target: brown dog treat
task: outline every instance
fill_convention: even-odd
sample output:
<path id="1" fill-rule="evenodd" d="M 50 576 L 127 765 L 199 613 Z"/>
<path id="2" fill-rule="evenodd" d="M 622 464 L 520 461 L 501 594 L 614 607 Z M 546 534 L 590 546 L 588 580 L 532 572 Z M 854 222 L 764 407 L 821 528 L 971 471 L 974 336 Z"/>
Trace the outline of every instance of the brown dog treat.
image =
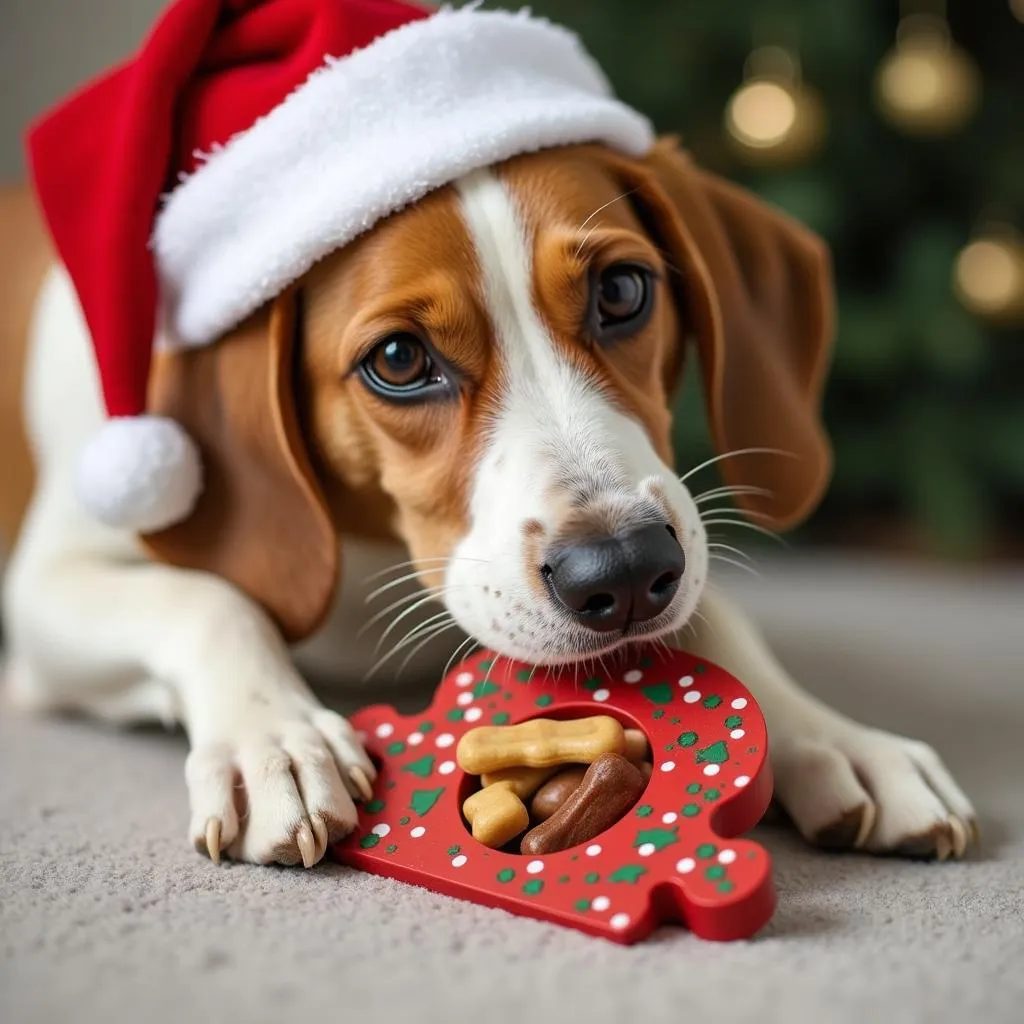
<path id="1" fill-rule="evenodd" d="M 639 768 L 645 784 L 649 781 L 653 773 L 653 766 L 651 762 L 644 760 L 637 767 Z"/>
<path id="2" fill-rule="evenodd" d="M 560 771 L 537 790 L 530 807 L 532 818 L 539 822 L 546 821 L 559 809 L 580 785 L 587 771 L 586 766 L 573 766 Z"/>
<path id="3" fill-rule="evenodd" d="M 540 768 L 520 767 L 505 768 L 494 772 L 484 773 L 481 777 L 481 786 L 486 787 L 504 782 L 510 783 L 513 791 L 517 797 L 524 801 L 528 799 L 553 775 L 559 770 L 558 765 Z"/>
<path id="4" fill-rule="evenodd" d="M 543 767 L 575 763 L 591 764 L 604 753 L 621 754 L 625 747 L 623 728 L 617 720 L 608 716 L 593 716 L 585 718 L 564 720 L 536 719 L 513 726 L 480 727 L 467 732 L 459 742 L 456 759 L 460 768 L 469 774 L 482 775 L 513 767 Z"/>
<path id="5" fill-rule="evenodd" d="M 521 854 L 538 855 L 558 852 L 588 841 L 598 835 L 619 820 L 637 800 L 643 791 L 645 784 L 640 771 L 625 758 L 616 754 L 606 754 L 598 758 L 587 770 L 580 785 L 553 816 L 527 833 L 521 844 Z"/>
<path id="6" fill-rule="evenodd" d="M 650 751 L 646 734 L 640 729 L 627 729 L 624 731 L 625 743 L 624 756 L 633 763 L 638 765 L 648 759 Z"/>
<path id="7" fill-rule="evenodd" d="M 463 806 L 463 814 L 471 826 L 473 838 L 492 849 L 499 849 L 529 826 L 529 815 L 526 807 L 514 792 L 510 782 L 503 782 L 481 789 L 466 800 Z"/>

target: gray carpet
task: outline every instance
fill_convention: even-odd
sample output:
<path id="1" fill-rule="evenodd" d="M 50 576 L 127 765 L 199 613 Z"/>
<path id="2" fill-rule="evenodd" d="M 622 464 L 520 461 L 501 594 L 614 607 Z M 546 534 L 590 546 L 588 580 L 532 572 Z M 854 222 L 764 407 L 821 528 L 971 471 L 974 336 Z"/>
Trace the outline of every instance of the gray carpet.
<path id="1" fill-rule="evenodd" d="M 811 853 L 779 825 L 758 830 L 775 857 L 780 903 L 774 922 L 754 941 L 729 945 L 706 944 L 679 930 L 664 930 L 648 943 L 627 949 L 329 865 L 310 872 L 209 864 L 187 847 L 182 739 L 153 732 L 118 734 L 78 722 L 0 717 L 0 1021 L 30 1022 L 282 1021 L 515 1022 L 783 1021 L 1018 1022 L 1024 1019 L 1024 699 L 1022 644 L 1024 578 L 818 558 L 768 564 L 763 581 L 738 582 L 740 598 L 761 617 L 787 664 L 809 687 L 846 711 L 935 743 L 977 802 L 985 838 L 984 850 L 965 864 L 930 865 Z"/>

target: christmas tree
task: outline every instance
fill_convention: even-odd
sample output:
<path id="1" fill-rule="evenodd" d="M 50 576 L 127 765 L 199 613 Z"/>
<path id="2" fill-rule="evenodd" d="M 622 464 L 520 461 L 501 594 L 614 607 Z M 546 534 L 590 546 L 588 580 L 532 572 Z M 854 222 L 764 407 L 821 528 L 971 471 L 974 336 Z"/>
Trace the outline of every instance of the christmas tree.
<path id="1" fill-rule="evenodd" d="M 1024 229 L 1024 0 L 942 1 L 782 0 L 534 0 L 533 11 L 574 27 L 609 74 L 623 99 L 650 114 L 659 130 L 679 133 L 701 164 L 755 190 L 823 235 L 832 246 L 841 318 L 825 415 L 837 455 L 832 490 L 813 520 L 794 536 L 801 541 L 894 541 L 920 550 L 957 555 L 1007 554 L 1024 511 L 1024 252 L 1020 234 Z M 677 407 L 676 432 L 680 470 L 711 454 L 693 375 Z"/>

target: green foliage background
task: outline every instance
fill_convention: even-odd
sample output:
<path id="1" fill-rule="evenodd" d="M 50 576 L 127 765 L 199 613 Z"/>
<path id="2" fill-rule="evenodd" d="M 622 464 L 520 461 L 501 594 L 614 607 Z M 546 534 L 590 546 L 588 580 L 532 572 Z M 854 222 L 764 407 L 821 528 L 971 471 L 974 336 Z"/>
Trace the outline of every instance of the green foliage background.
<path id="1" fill-rule="evenodd" d="M 983 73 L 983 105 L 967 128 L 947 139 L 921 140 L 905 137 L 882 120 L 873 102 L 874 73 L 893 42 L 901 8 L 895 0 L 533 0 L 533 11 L 573 27 L 605 68 L 623 99 L 650 114 L 660 130 L 679 132 L 701 163 L 750 187 L 820 232 L 832 245 L 839 297 L 840 326 L 825 414 L 838 458 L 833 486 L 820 511 L 796 539 L 802 542 L 863 534 L 866 523 L 894 525 L 930 552 L 963 556 L 1005 550 L 1024 513 L 1024 331 L 991 328 L 961 308 L 950 287 L 954 259 L 983 215 L 1024 226 L 1024 29 L 1012 16 L 1007 0 L 948 0 L 953 38 L 973 56 Z M 722 135 L 722 113 L 754 45 L 797 45 L 805 80 L 822 94 L 829 116 L 829 136 L 822 153 L 797 169 L 765 171 L 743 166 Z M 708 449 L 699 397 L 692 385 L 682 394 L 676 418 L 681 463 L 693 466 Z"/>

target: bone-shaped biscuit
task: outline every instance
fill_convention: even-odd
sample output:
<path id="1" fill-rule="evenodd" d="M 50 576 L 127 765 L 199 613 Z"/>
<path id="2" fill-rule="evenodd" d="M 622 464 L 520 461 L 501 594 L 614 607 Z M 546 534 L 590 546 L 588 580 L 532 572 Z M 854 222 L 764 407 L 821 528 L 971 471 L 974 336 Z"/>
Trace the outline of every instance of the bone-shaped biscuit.
<path id="1" fill-rule="evenodd" d="M 503 782 L 509 782 L 514 793 L 522 800 L 527 800 L 553 775 L 558 771 L 558 766 L 552 766 L 537 768 L 518 766 L 485 773 L 481 777 L 481 783 L 484 788 Z"/>
<path id="2" fill-rule="evenodd" d="M 625 745 L 624 756 L 638 766 L 649 758 L 650 750 L 646 734 L 642 730 L 636 729 L 624 729 Z"/>
<path id="3" fill-rule="evenodd" d="M 587 770 L 579 786 L 550 818 L 528 832 L 521 842 L 522 854 L 537 855 L 554 853 L 588 841 L 616 823 L 637 800 L 643 791 L 645 784 L 640 771 L 625 758 L 615 754 L 606 754 L 598 758 Z"/>
<path id="4" fill-rule="evenodd" d="M 538 822 L 546 821 L 560 808 L 578 787 L 585 775 L 587 768 L 582 765 L 575 765 L 563 769 L 542 785 L 533 797 L 530 807 L 531 817 Z"/>
<path id="5" fill-rule="evenodd" d="M 471 826 L 473 838 L 492 849 L 499 849 L 529 826 L 529 813 L 523 802 L 516 794 L 512 782 L 506 780 L 480 790 L 467 799 L 463 805 L 463 814 Z"/>
<path id="6" fill-rule="evenodd" d="M 608 716 L 594 716 L 588 718 L 564 720 L 536 719 L 509 727 L 482 727 L 471 730 L 462 737 L 457 749 L 457 761 L 461 769 L 470 774 L 481 775 L 516 766 L 543 767 L 571 763 L 591 764 L 604 753 L 620 754 L 626 749 L 623 728 L 617 720 Z"/>

